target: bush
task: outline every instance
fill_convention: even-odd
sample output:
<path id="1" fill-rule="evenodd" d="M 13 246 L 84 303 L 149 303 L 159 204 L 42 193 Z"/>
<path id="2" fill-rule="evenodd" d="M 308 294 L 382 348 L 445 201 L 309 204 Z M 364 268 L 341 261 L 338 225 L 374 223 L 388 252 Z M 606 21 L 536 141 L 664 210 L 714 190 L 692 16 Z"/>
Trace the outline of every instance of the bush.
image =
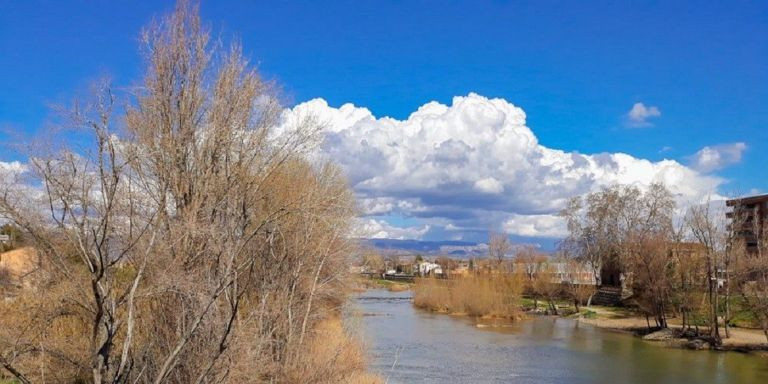
<path id="1" fill-rule="evenodd" d="M 417 279 L 413 287 L 413 302 L 416 307 L 433 311 L 460 314 L 466 314 L 470 316 L 484 316 L 506 318 L 516 318 L 520 312 L 520 301 L 522 285 L 517 275 L 489 275 L 487 276 L 474 276 L 445 280 L 427 278 L 423 279 Z"/>

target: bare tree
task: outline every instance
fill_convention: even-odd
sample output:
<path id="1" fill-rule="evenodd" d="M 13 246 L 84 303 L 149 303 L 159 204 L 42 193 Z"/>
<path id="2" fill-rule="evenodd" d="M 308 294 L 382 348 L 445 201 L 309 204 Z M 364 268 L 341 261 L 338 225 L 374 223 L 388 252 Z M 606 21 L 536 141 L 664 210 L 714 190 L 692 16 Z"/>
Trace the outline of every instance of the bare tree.
<path id="1" fill-rule="evenodd" d="M 677 240 L 671 246 L 669 251 L 674 266 L 671 284 L 673 299 L 682 318 L 682 325 L 685 330 L 695 330 L 696 334 L 699 333 L 697 317 L 705 305 L 703 301 L 707 287 L 705 260 L 707 250 L 696 243 L 685 243 L 681 240 Z"/>
<path id="2" fill-rule="evenodd" d="M 543 297 L 547 303 L 549 314 L 558 315 L 558 312 L 556 304 L 556 299 L 562 292 L 562 286 L 561 282 L 558 278 L 558 271 L 555 265 L 546 261 L 543 261 L 538 264 L 537 270 L 533 277 L 532 284 L 532 289 L 536 297 Z"/>
<path id="3" fill-rule="evenodd" d="M 739 285 L 739 293 L 743 300 L 744 306 L 747 311 L 753 315 L 768 341 L 768 262 L 764 258 L 752 257 L 747 257 L 739 264 L 739 271 L 742 275 L 743 280 Z"/>
<path id="4" fill-rule="evenodd" d="M 501 266 L 511 249 L 511 245 L 507 235 L 502 233 L 497 233 L 493 231 L 489 231 L 489 259 L 493 261 L 496 264 L 497 268 Z"/>
<path id="5" fill-rule="evenodd" d="M 694 239 L 704 247 L 705 263 L 705 271 L 708 311 L 708 321 L 710 329 L 710 337 L 713 343 L 719 345 L 722 341 L 719 324 L 719 309 L 718 305 L 719 299 L 718 281 L 717 271 L 720 264 L 720 256 L 725 247 L 723 230 L 722 225 L 712 211 L 711 204 L 707 204 L 691 206 L 686 215 L 686 221 Z"/>
<path id="6" fill-rule="evenodd" d="M 362 256 L 362 266 L 366 268 L 367 270 L 379 273 L 383 272 L 385 268 L 385 264 L 384 260 L 380 254 L 372 249 L 366 250 Z"/>
<path id="7" fill-rule="evenodd" d="M 744 309 L 748 311 L 756 320 L 768 340 L 768 257 L 768 224 L 760 214 L 758 207 L 754 207 L 752 212 L 741 212 L 734 210 L 730 224 L 729 241 L 726 251 L 729 262 L 726 268 L 729 278 L 727 282 L 729 292 L 731 292 L 731 285 L 742 300 Z M 744 234 L 748 234 L 752 246 L 747 248 L 747 239 Z"/>
<path id="8" fill-rule="evenodd" d="M 574 197 L 560 213 L 567 221 L 569 235 L 561 244 L 561 249 L 571 256 L 583 262 L 592 269 L 597 285 L 605 284 L 601 271 L 608 270 L 623 272 L 626 277 L 632 271 L 624 270 L 630 266 L 628 260 L 642 251 L 640 246 L 650 237 L 656 237 L 660 234 L 668 235 L 671 227 L 671 217 L 674 210 L 674 202 L 668 190 L 662 184 L 651 184 L 644 193 L 635 186 L 615 185 L 589 194 L 585 197 Z M 620 283 L 614 280 L 613 284 Z"/>
<path id="9" fill-rule="evenodd" d="M 576 311 L 579 311 L 581 305 L 589 305 L 592 297 L 595 292 L 595 287 L 590 278 L 585 278 L 585 271 L 592 273 L 591 268 L 587 268 L 583 263 L 573 259 L 569 259 L 564 262 L 564 274 L 565 279 L 564 290 L 573 301 Z"/>
<path id="10" fill-rule="evenodd" d="M 338 360 L 307 358 L 317 324 L 338 317 L 344 297 L 346 261 L 352 245 L 347 238 L 354 200 L 340 171 L 334 165 L 310 163 L 305 155 L 316 143 L 320 126 L 311 116 L 285 127 L 279 119 L 281 108 L 272 89 L 247 63 L 236 44 L 226 52 L 211 43 L 195 7 L 181 1 L 173 14 L 143 32 L 147 66 L 144 81 L 124 107 L 117 107 L 111 86 L 102 84 L 93 103 L 72 109 L 68 127 L 78 129 L 89 144 L 79 152 L 72 147 L 31 157 L 32 178 L 2 184 L 0 215 L 20 228 L 38 250 L 47 267 L 45 289 L 19 298 L 8 307 L 14 315 L 0 319 L 0 364 L 22 383 L 90 381 L 94 383 L 241 382 L 258 378 L 265 381 L 306 381 L 299 376 L 327 373 L 330 381 L 339 381 Z"/>
<path id="11" fill-rule="evenodd" d="M 636 244 L 633 251 L 627 259 L 628 270 L 632 271 L 633 277 L 633 288 L 634 296 L 640 307 L 647 316 L 653 316 L 658 327 L 667 329 L 667 313 L 669 309 L 671 292 L 672 266 L 673 260 L 669 254 L 669 244 L 666 238 L 661 236 L 644 239 Z"/>
<path id="12" fill-rule="evenodd" d="M 636 214 L 640 193 L 636 187 L 615 185 L 581 197 L 577 196 L 571 199 L 566 206 L 560 213 L 566 220 L 569 232 L 569 236 L 561 243 L 561 248 L 569 254 L 590 265 L 598 286 L 603 284 L 601 272 L 604 268 L 619 267 L 621 254 L 629 228 L 633 228 L 638 220 Z"/>

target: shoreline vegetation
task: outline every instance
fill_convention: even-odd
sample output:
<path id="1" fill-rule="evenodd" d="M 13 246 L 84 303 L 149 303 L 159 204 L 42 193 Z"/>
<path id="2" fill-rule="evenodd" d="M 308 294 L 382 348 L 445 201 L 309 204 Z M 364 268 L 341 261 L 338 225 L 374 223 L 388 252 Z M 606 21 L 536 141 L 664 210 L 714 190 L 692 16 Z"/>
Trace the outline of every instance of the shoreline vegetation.
<path id="1" fill-rule="evenodd" d="M 16 251 L 0 254 L 0 383 L 85 383 L 104 384 L 183 383 L 375 383 L 384 381 L 367 371 L 365 348 L 354 327 L 344 326 L 342 309 L 351 292 L 351 277 L 346 270 L 358 244 L 348 236 L 357 213 L 355 197 L 338 165 L 314 159 L 324 125 L 312 116 L 284 122 L 282 96 L 273 82 L 264 79 L 248 61 L 236 39 L 228 47 L 209 32 L 194 2 L 180 0 L 174 11 L 150 24 L 141 34 L 141 50 L 144 55 L 143 79 L 131 88 L 100 81 L 89 96 L 61 109 L 61 118 L 29 150 L 27 166 L 7 174 L 0 186 L 0 235 Z"/>
<path id="2" fill-rule="evenodd" d="M 671 318 L 667 329 L 660 329 L 656 327 L 648 328 L 646 320 L 642 315 L 626 308 L 618 307 L 611 307 L 593 306 L 585 309 L 586 313 L 574 314 L 566 317 L 573 318 L 580 322 L 604 329 L 628 333 L 647 341 L 662 343 L 668 347 L 683 348 L 697 350 L 731 351 L 748 353 L 752 352 L 768 358 L 768 346 L 761 331 L 753 329 L 732 327 L 730 331 L 730 337 L 723 339 L 721 345 L 712 347 L 706 339 L 684 329 L 681 323 L 675 318 Z M 702 331 L 707 331 L 708 327 L 702 327 Z"/>
<path id="3" fill-rule="evenodd" d="M 499 275 L 485 278 L 477 277 L 468 277 L 456 279 L 417 279 L 413 286 L 413 303 L 415 307 L 441 313 L 491 319 L 503 319 L 518 320 L 522 318 L 519 280 L 513 275 Z"/>
<path id="4" fill-rule="evenodd" d="M 380 278 L 357 278 L 354 291 L 362 292 L 368 289 L 384 289 L 393 292 L 399 292 L 411 290 L 413 285 L 412 283 L 391 281 Z"/>
<path id="5" fill-rule="evenodd" d="M 572 319 L 602 329 L 630 334 L 636 337 L 668 347 L 701 350 L 731 351 L 754 354 L 768 358 L 768 345 L 761 330 L 730 326 L 730 338 L 724 338 L 720 345 L 714 346 L 702 335 L 706 335 L 708 328 L 702 325 L 697 334 L 684 328 L 679 318 L 671 317 L 668 321 L 668 328 L 661 328 L 652 324 L 647 317 L 635 309 L 626 307 L 588 306 L 579 306 L 578 310 L 572 301 L 563 299 L 545 300 L 535 299 L 528 295 L 521 295 L 524 290 L 520 279 L 513 276 L 498 275 L 482 276 L 474 276 L 452 279 L 417 279 L 411 287 L 414 307 L 427 311 L 455 316 L 464 316 L 476 319 L 476 326 L 483 328 L 502 327 L 511 322 L 523 320 L 530 316 L 555 316 Z M 552 310 L 553 306 L 557 311 L 556 315 Z"/>

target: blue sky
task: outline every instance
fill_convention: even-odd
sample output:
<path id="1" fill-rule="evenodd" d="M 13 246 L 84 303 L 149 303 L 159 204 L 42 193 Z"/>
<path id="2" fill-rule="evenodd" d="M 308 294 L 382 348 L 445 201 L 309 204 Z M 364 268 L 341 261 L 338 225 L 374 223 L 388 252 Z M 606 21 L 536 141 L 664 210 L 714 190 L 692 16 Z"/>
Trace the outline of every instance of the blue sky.
<path id="1" fill-rule="evenodd" d="M 377 1 L 321 3 L 305 2 L 202 1 L 202 17 L 222 36 L 238 35 L 246 51 L 266 76 L 280 82 L 291 105 L 322 97 L 333 108 L 348 102 L 368 109 L 375 117 L 390 116 L 401 121 L 430 100 L 451 106 L 454 97 L 476 93 L 486 98 L 501 98 L 525 111 L 526 123 L 542 146 L 571 153 L 624 153 L 654 162 L 670 158 L 710 176 L 726 179 L 716 186 L 721 194 L 768 191 L 768 2 L 548 2 L 445 2 Z M 68 101 L 100 75 L 110 75 L 117 84 L 130 85 L 139 79 L 141 63 L 136 44 L 140 28 L 153 18 L 172 8 L 172 2 L 96 1 L 0 1 L 0 128 L 30 133 L 40 130 L 50 117 L 49 104 Z M 426 225 L 431 217 L 420 217 L 412 211 L 392 211 L 370 216 L 393 225 Z M 432 223 L 424 238 L 447 237 L 438 220 Z M 696 163 L 705 147 L 721 157 L 714 163 Z M 405 198 L 405 192 L 367 192 L 368 196 Z M 8 149 L 0 149 L 0 162 L 18 159 Z M 627 116 L 637 102 L 644 108 L 634 121 Z M 515 209 L 502 207 L 493 211 L 515 214 Z M 495 224 L 477 221 L 475 227 Z"/>

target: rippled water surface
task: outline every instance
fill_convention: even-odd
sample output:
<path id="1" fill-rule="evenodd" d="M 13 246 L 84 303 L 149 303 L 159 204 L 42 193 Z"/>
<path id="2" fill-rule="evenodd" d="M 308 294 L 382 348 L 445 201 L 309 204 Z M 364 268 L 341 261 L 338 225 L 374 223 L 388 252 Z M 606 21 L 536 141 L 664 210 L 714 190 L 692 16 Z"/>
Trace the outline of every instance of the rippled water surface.
<path id="1" fill-rule="evenodd" d="M 628 335 L 599 329 L 572 320 L 544 317 L 523 321 L 505 328 L 479 328 L 469 319 L 425 312 L 411 307 L 410 292 L 395 293 L 379 290 L 370 290 L 358 296 L 352 310 L 358 312 L 367 338 L 372 368 L 393 383 L 697 383 L 768 383 L 768 360 L 750 355 L 664 348 Z"/>

